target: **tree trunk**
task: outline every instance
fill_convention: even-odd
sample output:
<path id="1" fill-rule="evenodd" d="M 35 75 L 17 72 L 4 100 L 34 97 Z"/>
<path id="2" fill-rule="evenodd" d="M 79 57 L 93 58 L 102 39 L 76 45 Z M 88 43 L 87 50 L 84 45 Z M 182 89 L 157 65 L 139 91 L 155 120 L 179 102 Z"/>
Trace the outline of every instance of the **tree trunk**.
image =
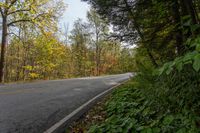
<path id="1" fill-rule="evenodd" d="M 16 76 L 15 80 L 18 81 L 20 80 L 20 67 L 21 69 L 20 62 L 20 47 L 19 49 L 20 46 L 18 44 L 17 51 L 17 66 L 16 71 L 17 69 Z"/>
<path id="2" fill-rule="evenodd" d="M 175 0 L 172 7 L 173 18 L 174 20 L 174 25 L 176 25 L 175 28 L 175 32 L 174 30 L 175 34 L 176 46 L 177 50 L 177 54 L 179 55 L 183 54 L 184 48 L 185 50 L 183 43 L 183 34 L 181 28 L 180 30 L 181 22 L 181 18 L 179 9 L 179 7 L 180 9 L 179 4 L 177 0 Z"/>
<path id="3" fill-rule="evenodd" d="M 153 66 L 157 68 L 158 66 L 158 65 L 155 60 L 152 54 L 149 49 L 150 48 L 146 48 L 147 50 L 148 55 L 153 65 Z"/>
<path id="4" fill-rule="evenodd" d="M 190 15 L 187 10 L 187 5 L 185 5 L 185 0 L 180 0 L 181 14 L 182 17 L 184 17 L 188 15 Z M 192 34 L 192 30 L 191 32 L 190 26 L 183 25 L 183 29 L 188 32 L 184 33 L 183 32 L 184 37 L 184 41 L 186 41 Z M 189 20 L 186 19 L 185 21 L 184 19 L 182 23 L 185 23 Z"/>
<path id="5" fill-rule="evenodd" d="M 96 43 L 95 41 L 96 45 L 96 76 L 99 76 L 100 74 L 100 50 L 99 37 L 99 33 L 96 27 Z"/>
<path id="6" fill-rule="evenodd" d="M 199 24 L 199 19 L 198 15 L 197 10 L 194 3 L 193 4 L 193 0 L 182 0 L 180 1 L 182 14 L 180 15 L 184 16 L 188 16 L 186 15 L 190 16 L 190 18 L 193 26 L 194 25 Z M 185 27 L 187 26 L 183 27 L 189 29 L 188 31 L 189 31 L 186 35 L 186 39 L 192 35 L 196 36 L 197 35 L 200 33 L 200 30 L 198 29 L 197 29 L 194 31 L 192 31 L 191 26 L 189 26 Z"/>
<path id="7" fill-rule="evenodd" d="M 134 27 L 136 30 L 138 34 L 142 41 L 143 42 L 145 42 L 145 39 L 143 34 L 142 33 L 138 24 L 134 19 L 135 17 L 134 18 L 134 14 L 131 9 L 131 8 L 128 4 L 127 0 L 124 0 L 126 7 L 130 15 L 131 15 L 133 19 L 132 23 L 133 21 Z M 158 67 L 158 64 L 157 64 L 155 59 L 151 53 L 148 47 L 147 48 L 146 47 L 147 51 L 149 57 L 151 61 L 154 66 L 154 67 Z"/>
<path id="8" fill-rule="evenodd" d="M 99 56 L 99 44 L 96 44 L 96 76 L 99 76 L 99 67 L 100 63 Z M 97 41 L 96 43 L 98 43 Z"/>
<path id="9" fill-rule="evenodd" d="M 188 13 L 190 14 L 192 21 L 193 24 L 198 24 L 197 17 L 195 11 L 195 9 L 193 5 L 193 0 L 184 0 L 185 4 L 187 7 Z"/>
<path id="10" fill-rule="evenodd" d="M 7 41 L 8 33 L 7 20 L 7 16 L 3 16 L 2 19 L 3 19 L 2 22 L 2 39 L 1 50 L 0 65 L 0 83 L 4 82 L 4 70 L 5 60 L 5 56 Z"/>

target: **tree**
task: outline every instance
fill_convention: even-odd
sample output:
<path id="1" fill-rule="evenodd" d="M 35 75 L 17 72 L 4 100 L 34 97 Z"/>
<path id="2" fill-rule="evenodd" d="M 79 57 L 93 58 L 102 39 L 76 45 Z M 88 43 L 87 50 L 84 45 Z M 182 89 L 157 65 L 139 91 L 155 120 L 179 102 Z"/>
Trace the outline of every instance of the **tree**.
<path id="1" fill-rule="evenodd" d="M 185 46 L 186 41 L 189 37 L 193 37 L 199 35 L 199 16 L 197 11 L 197 7 L 198 0 L 176 0 L 162 1 L 156 0 L 152 1 L 140 0 L 133 1 L 125 0 L 82 0 L 88 2 L 101 16 L 107 18 L 109 22 L 113 25 L 115 33 L 111 36 L 126 42 L 130 44 L 135 44 L 143 49 L 146 49 L 146 53 L 149 58 L 154 66 L 157 67 L 167 60 L 172 60 L 176 57 L 186 53 L 188 49 L 186 45 Z"/>
<path id="2" fill-rule="evenodd" d="M 23 80 L 44 79 L 66 78 L 70 76 L 70 65 L 71 61 L 70 56 L 71 52 L 69 46 L 63 44 L 54 34 L 49 32 L 44 34 L 40 33 L 38 34 L 34 34 L 34 32 L 31 32 L 27 29 L 23 29 L 22 33 L 24 37 L 24 39 L 16 37 L 13 37 L 10 42 L 7 48 L 7 56 L 5 66 L 5 80 L 6 82 Z M 25 34 L 23 32 L 28 33 L 24 35 Z"/>
<path id="3" fill-rule="evenodd" d="M 73 72 L 75 76 L 79 76 L 77 77 L 83 76 L 87 76 L 86 71 L 87 71 L 86 64 L 88 57 L 87 52 L 88 54 L 88 48 L 87 46 L 89 42 L 88 41 L 90 37 L 90 35 L 86 28 L 86 24 L 80 19 L 79 19 L 74 23 L 74 27 L 72 31 L 71 32 L 70 40 L 71 40 L 72 55 L 74 66 Z"/>
<path id="4" fill-rule="evenodd" d="M 2 2 L 0 2 L 0 11 L 2 19 L 2 38 L 1 49 L 0 68 L 0 82 L 3 82 L 4 69 L 5 61 L 5 57 L 6 47 L 8 40 L 8 34 L 9 34 L 8 30 L 10 27 L 17 26 L 17 24 L 27 22 L 37 25 L 37 27 L 42 28 L 42 30 L 46 30 L 45 27 L 51 27 L 51 28 L 55 27 L 55 23 L 59 15 L 64 8 L 63 6 L 63 2 L 61 1 L 54 1 L 59 3 L 57 4 L 53 4 L 51 0 L 41 0 L 43 1 L 35 0 L 28 0 L 24 1 L 12 0 L 5 0 Z"/>
<path id="5" fill-rule="evenodd" d="M 113 25 L 113 29 L 115 33 L 111 36 L 114 37 L 115 37 L 123 41 L 129 42 L 131 44 L 135 43 L 138 39 L 138 35 L 142 40 L 143 41 L 145 41 L 144 38 L 143 32 L 140 26 L 143 26 L 139 24 L 138 19 L 136 19 L 138 15 L 133 13 L 134 12 L 136 7 L 133 1 L 121 0 L 110 0 L 106 1 L 96 0 L 85 0 L 83 1 L 87 1 L 92 4 L 93 8 L 96 9 L 99 14 L 104 17 Z M 157 66 L 157 64 L 152 54 L 150 49 L 147 47 L 148 54 L 151 58 L 152 62 Z"/>
<path id="6" fill-rule="evenodd" d="M 93 42 L 95 46 L 96 56 L 95 54 L 96 58 L 96 74 L 97 76 L 100 75 L 101 59 L 101 53 L 103 48 L 102 44 L 103 44 L 106 38 L 106 36 L 108 33 L 108 25 L 104 19 L 100 18 L 100 16 L 95 12 L 96 11 L 92 9 L 92 10 L 89 11 L 91 12 L 88 12 L 87 16 L 89 23 L 90 30 L 92 35 L 93 35 L 94 39 L 93 37 L 92 42 Z"/>

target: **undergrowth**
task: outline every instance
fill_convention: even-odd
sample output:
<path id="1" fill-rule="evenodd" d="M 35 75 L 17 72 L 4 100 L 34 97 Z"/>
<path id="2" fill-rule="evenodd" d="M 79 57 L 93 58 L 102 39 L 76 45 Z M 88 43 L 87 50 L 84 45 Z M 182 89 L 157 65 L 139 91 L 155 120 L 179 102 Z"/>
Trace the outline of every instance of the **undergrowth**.
<path id="1" fill-rule="evenodd" d="M 153 73 L 153 70 L 149 69 L 144 70 L 138 74 L 128 83 L 115 90 L 113 94 L 111 99 L 107 101 L 105 110 L 107 114 L 105 122 L 92 126 L 88 132 L 91 133 L 151 133 L 195 133 L 200 132 L 199 128 L 200 124 L 200 90 L 199 85 L 200 79 L 199 80 L 200 75 L 193 70 L 185 67 L 186 71 L 181 73 L 177 72 L 174 72 L 168 75 L 155 76 Z"/>

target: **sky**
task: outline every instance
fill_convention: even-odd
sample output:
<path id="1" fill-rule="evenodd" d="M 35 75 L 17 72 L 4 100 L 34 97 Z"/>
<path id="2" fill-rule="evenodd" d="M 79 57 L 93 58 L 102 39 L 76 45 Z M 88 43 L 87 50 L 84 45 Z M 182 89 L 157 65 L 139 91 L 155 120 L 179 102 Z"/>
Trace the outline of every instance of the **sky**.
<path id="1" fill-rule="evenodd" d="M 81 0 L 65 0 L 63 1 L 67 4 L 67 8 L 62 17 L 60 21 L 60 24 L 59 24 L 63 31 L 64 29 L 65 31 L 64 25 L 66 25 L 66 28 L 68 24 L 68 31 L 71 31 L 72 30 L 74 21 L 75 21 L 79 18 L 83 19 L 83 21 L 84 21 L 88 20 L 86 18 L 87 11 L 89 11 L 89 5 L 85 2 L 81 2 Z"/>

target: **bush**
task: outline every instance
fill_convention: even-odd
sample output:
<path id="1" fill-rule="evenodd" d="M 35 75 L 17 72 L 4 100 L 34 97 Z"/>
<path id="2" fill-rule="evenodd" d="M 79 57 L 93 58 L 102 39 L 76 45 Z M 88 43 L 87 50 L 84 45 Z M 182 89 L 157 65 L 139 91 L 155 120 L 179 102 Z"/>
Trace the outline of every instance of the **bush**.
<path id="1" fill-rule="evenodd" d="M 130 132 L 155 133 L 194 133 L 199 132 L 200 119 L 199 115 L 200 109 L 200 104 L 199 73 L 198 73 L 186 66 L 184 66 L 182 73 L 174 71 L 168 75 L 157 76 L 153 74 L 154 70 L 152 69 L 144 69 L 131 81 L 127 84 L 122 86 L 113 92 L 112 98 L 107 102 L 106 106 L 107 118 L 103 124 L 97 125 L 92 126 L 89 131 L 91 133 L 116 133 L 121 132 L 126 133 Z"/>

